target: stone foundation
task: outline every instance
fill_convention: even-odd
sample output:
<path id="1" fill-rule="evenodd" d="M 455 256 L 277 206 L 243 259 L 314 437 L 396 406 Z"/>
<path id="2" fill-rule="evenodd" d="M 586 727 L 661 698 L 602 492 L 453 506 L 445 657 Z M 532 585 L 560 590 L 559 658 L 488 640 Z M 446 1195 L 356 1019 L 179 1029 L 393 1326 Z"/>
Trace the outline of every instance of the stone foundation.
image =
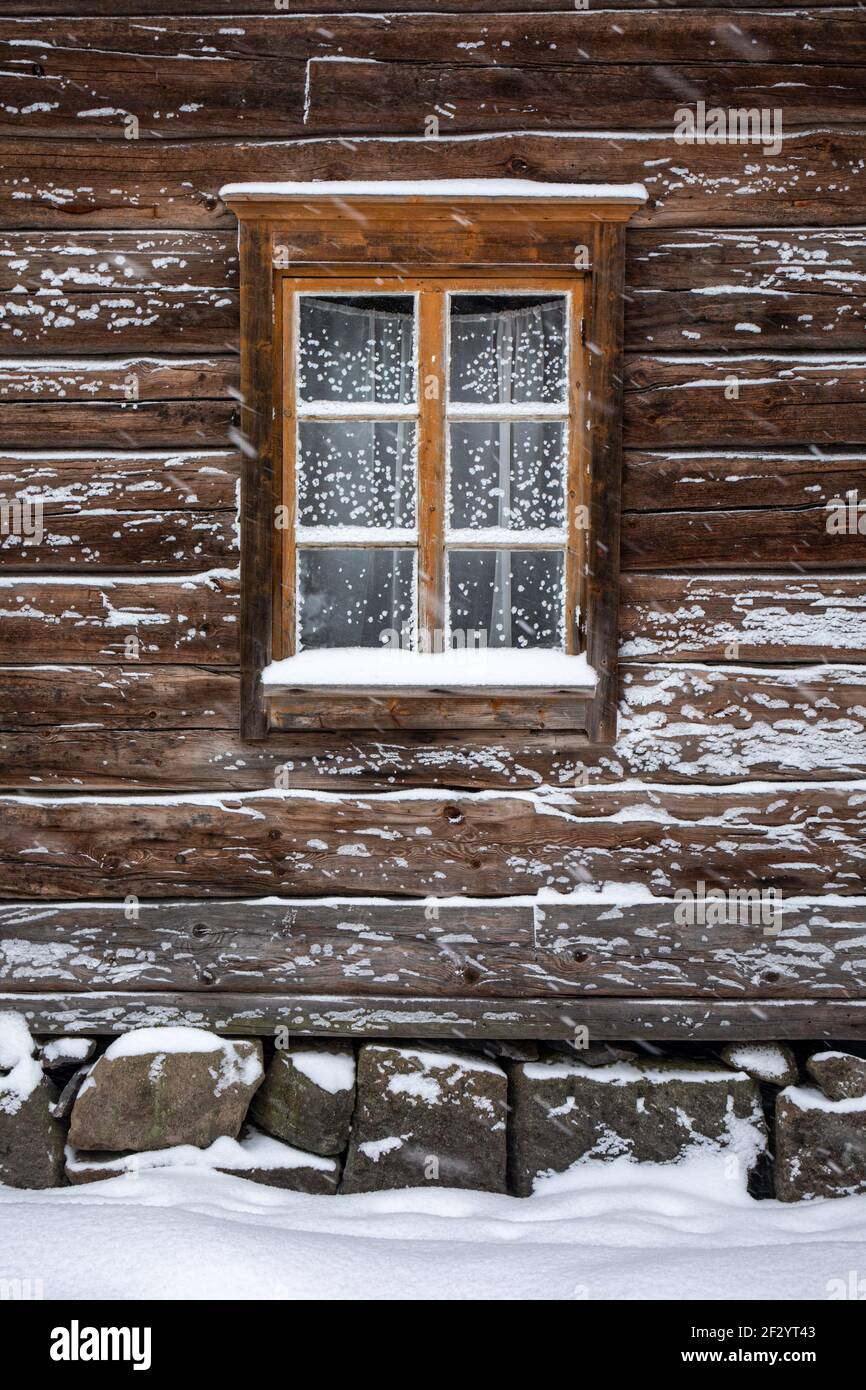
<path id="1" fill-rule="evenodd" d="M 540 1179 L 579 1165 L 617 1160 L 671 1164 L 697 1153 L 716 1155 L 732 1176 L 747 1176 L 754 1196 L 794 1201 L 866 1191 L 866 1062 L 863 1048 L 731 1044 L 717 1050 L 679 1045 L 647 1052 L 632 1044 L 595 1044 L 581 1050 L 565 1044 L 298 1041 L 279 1049 L 271 1041 L 223 1039 L 202 1029 L 136 1029 L 116 1039 L 31 1039 L 20 1016 L 0 1013 L 0 1183 L 24 1189 L 83 1183 L 169 1166 L 198 1167 L 306 1193 L 331 1194 L 432 1185 L 529 1196 Z"/>

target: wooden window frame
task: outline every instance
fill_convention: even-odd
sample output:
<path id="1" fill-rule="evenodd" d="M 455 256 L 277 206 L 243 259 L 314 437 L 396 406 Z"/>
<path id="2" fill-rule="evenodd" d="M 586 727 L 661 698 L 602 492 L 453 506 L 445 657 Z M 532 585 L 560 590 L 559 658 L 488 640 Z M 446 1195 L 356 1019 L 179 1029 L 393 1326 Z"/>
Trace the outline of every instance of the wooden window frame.
<path id="1" fill-rule="evenodd" d="M 646 196 L 633 185 L 599 194 L 554 186 L 549 199 L 468 191 L 374 194 L 324 185 L 232 186 L 222 194 L 240 220 L 241 312 L 241 440 L 244 455 L 241 512 L 241 736 L 251 741 L 296 728 L 522 730 L 553 729 L 583 732 L 589 745 L 612 744 L 616 733 L 623 296 L 625 223 Z M 263 687 L 262 672 L 272 661 L 291 654 L 295 620 L 295 424 L 291 312 L 293 295 L 316 290 L 331 293 L 419 293 L 419 383 L 434 332 L 443 351 L 445 308 L 439 310 L 438 325 L 421 320 L 421 304 L 445 303 L 446 291 L 570 292 L 565 650 L 584 651 L 597 676 L 594 688 L 463 690 L 309 690 Z M 438 400 L 426 403 L 419 389 L 417 513 L 429 507 L 439 524 L 418 526 L 418 630 L 423 633 L 444 590 L 444 456 L 432 443 L 444 439 L 446 400 L 442 351 Z M 584 506 L 589 525 L 577 524 Z"/>

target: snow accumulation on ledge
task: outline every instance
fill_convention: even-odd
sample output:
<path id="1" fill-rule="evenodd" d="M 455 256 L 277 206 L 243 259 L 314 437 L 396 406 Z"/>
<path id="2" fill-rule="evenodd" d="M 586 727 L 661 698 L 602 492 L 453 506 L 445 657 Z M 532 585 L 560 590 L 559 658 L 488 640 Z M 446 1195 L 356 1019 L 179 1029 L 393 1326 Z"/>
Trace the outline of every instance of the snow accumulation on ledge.
<path id="1" fill-rule="evenodd" d="M 554 650 L 501 648 L 457 649 L 428 653 L 386 647 L 380 648 L 333 648 L 304 651 L 266 666 L 261 676 L 266 693 L 301 687 L 332 689 L 396 689 L 413 688 L 474 691 L 480 687 L 492 689 L 542 689 L 591 694 L 596 684 L 596 674 L 583 655 L 570 655 Z"/>
<path id="2" fill-rule="evenodd" d="M 475 197 L 505 199 L 570 199 L 611 203 L 646 201 L 648 196 L 645 186 L 638 183 L 605 183 L 595 184 L 547 183 L 522 179 L 433 179 L 429 180 L 320 181 L 244 182 L 227 184 L 220 189 L 220 197 L 225 200 L 233 198 L 286 198 L 335 197 L 403 198 L 424 196 L 444 198 Z"/>

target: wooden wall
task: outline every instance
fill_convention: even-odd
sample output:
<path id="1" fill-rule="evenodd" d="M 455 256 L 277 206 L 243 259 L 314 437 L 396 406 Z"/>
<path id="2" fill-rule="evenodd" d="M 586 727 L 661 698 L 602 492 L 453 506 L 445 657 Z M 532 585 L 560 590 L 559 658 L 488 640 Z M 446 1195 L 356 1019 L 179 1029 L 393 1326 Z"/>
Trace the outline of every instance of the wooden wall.
<path id="1" fill-rule="evenodd" d="M 866 752 L 866 534 L 829 535 L 825 502 L 853 487 L 866 497 L 866 15 L 858 6 L 615 1 L 582 12 L 530 0 L 388 2 L 366 16 L 332 0 L 295 15 L 266 0 L 187 0 L 180 19 L 160 0 L 7 0 L 0 24 L 0 498 L 44 497 L 44 543 L 0 536 L 0 987 L 48 1031 L 182 1017 L 228 1027 L 420 1033 L 429 1030 L 566 1033 L 586 1019 L 598 1035 L 862 1035 Z M 238 740 L 237 401 L 237 228 L 217 192 L 230 179 L 446 176 L 644 182 L 651 198 L 628 231 L 620 740 L 612 753 L 590 755 L 567 730 L 498 738 L 369 730 L 335 737 L 312 715 L 309 730 L 257 746 Z M 775 887 L 794 899 L 780 935 L 675 929 L 670 897 L 700 879 L 723 888 Z M 703 99 L 708 106 L 782 106 L 785 138 L 777 155 L 751 145 L 678 145 L 673 136 L 677 107 Z M 559 908 L 554 931 L 539 894 L 607 885 L 606 901 Z M 424 138 L 427 117 L 439 114 L 440 138 Z M 477 899 L 437 908 L 428 898 Z"/>

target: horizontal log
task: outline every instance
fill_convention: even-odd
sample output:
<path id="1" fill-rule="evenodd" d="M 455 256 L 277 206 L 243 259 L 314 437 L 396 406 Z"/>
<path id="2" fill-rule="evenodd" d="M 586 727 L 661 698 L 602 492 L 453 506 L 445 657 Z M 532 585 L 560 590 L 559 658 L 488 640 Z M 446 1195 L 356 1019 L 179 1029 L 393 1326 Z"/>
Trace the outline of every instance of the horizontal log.
<path id="1" fill-rule="evenodd" d="M 231 394 L 237 390 L 237 358 L 216 356 L 202 359 L 181 359 L 140 357 L 66 360 L 44 359 L 0 362 L 0 423 L 6 449 L 49 449 L 73 440 L 79 448 L 114 449 L 226 447 L 239 420 L 238 404 Z"/>
<path id="2" fill-rule="evenodd" d="M 861 902 L 843 906 L 818 902 L 782 904 L 771 928 L 762 925 L 760 901 L 730 908 L 731 923 L 711 926 L 677 925 L 676 903 L 571 904 L 540 906 L 508 904 L 438 905 L 292 902 L 113 904 L 96 906 L 27 904 L 0 907 L 0 990 L 9 992 L 174 991 L 203 993 L 312 994 L 359 998 L 388 992 L 394 996 L 621 997 L 748 998 L 858 998 L 866 985 L 866 958 L 863 953 L 866 906 Z"/>
<path id="3" fill-rule="evenodd" d="M 672 659 L 746 661 L 860 661 L 866 645 L 866 596 L 861 579 L 826 576 L 748 579 L 741 576 L 684 576 L 626 573 L 621 582 L 620 628 L 621 658 L 654 661 Z"/>
<path id="4" fill-rule="evenodd" d="M 8 501 L 40 498 L 45 509 L 65 509 L 71 517 L 81 509 L 96 508 L 120 512 L 151 512 L 155 509 L 200 512 L 236 510 L 240 457 L 237 452 L 224 450 L 127 452 L 70 451 L 0 453 L 0 494 Z"/>
<path id="5" fill-rule="evenodd" d="M 197 573 L 204 569 L 227 567 L 238 564 L 236 514 L 226 512 L 176 511 L 130 512 L 81 509 L 73 513 L 66 508 L 55 509 L 49 505 L 41 509 L 36 522 L 32 516 L 27 525 L 36 524 L 38 529 L 23 536 L 14 532 L 0 536 L 0 573 L 131 573 Z"/>
<path id="6" fill-rule="evenodd" d="M 233 1036 L 267 1036 L 282 1027 L 299 1036 L 449 1038 L 573 1039 L 577 1031 L 586 1028 L 590 1040 L 693 1041 L 861 1040 L 866 1037 L 866 1001 L 762 998 L 708 1001 L 677 999 L 571 999 L 404 999 L 388 994 L 358 1001 L 311 996 L 94 992 L 89 994 L 0 994 L 0 1006 L 23 1014 L 34 1034 L 117 1034 L 136 1028 L 176 1024 L 204 1027 Z"/>
<path id="7" fill-rule="evenodd" d="M 153 231 L 146 233 L 113 230 L 63 233 L 28 231 L 0 235 L 0 290 L 7 293 L 64 291 L 70 293 L 99 295 L 108 291 L 236 291 L 238 287 L 237 236 L 230 231 L 209 232 Z"/>
<path id="8" fill-rule="evenodd" d="M 116 731 L 228 730 L 236 726 L 239 692 L 237 673 L 207 666 L 161 666 L 142 663 L 117 666 L 79 666 L 37 665 L 0 667 L 0 728 L 6 731 L 29 731 L 44 734 L 53 729 L 78 729 L 78 733 Z"/>
<path id="9" fill-rule="evenodd" d="M 866 326 L 866 235 L 860 230 L 841 231 L 823 228 L 804 231 L 774 229 L 757 233 L 741 231 L 636 231 L 627 241 L 626 345 L 633 350 L 712 350 L 758 346 L 763 350 L 809 350 L 819 343 L 824 351 L 863 349 Z"/>
<path id="10" fill-rule="evenodd" d="M 765 156 L 756 145 L 682 145 L 673 135 L 618 134 L 615 150 L 605 135 L 511 134 L 476 138 L 311 140 L 274 142 L 212 141 L 181 142 L 64 140 L 62 172 L 52 143 L 36 138 L 8 140 L 0 180 L 0 229 L 86 228 L 160 228 L 168 217 L 178 230 L 232 228 L 236 219 L 217 197 L 222 184 L 241 180 L 381 177 L 384 168 L 390 178 L 521 177 L 546 181 L 643 181 L 650 200 L 634 217 L 632 226 L 841 226 L 861 223 L 866 190 L 862 131 L 816 130 L 785 136 L 780 154 Z"/>
<path id="11" fill-rule="evenodd" d="M 729 924 L 680 925 L 675 914 L 683 905 L 624 904 L 611 909 L 566 904 L 537 907 L 535 930 L 536 962 L 549 987 L 603 995 L 744 998 L 756 994 L 764 998 L 863 998 L 866 981 L 866 903 L 843 907 L 819 902 L 805 906 L 780 902 L 778 916 L 774 917 L 770 899 L 728 904 Z"/>
<path id="12" fill-rule="evenodd" d="M 866 777 L 866 671 L 863 667 L 833 666 L 770 669 L 634 663 L 623 666 L 618 738 L 612 750 L 589 749 L 582 735 L 447 733 L 413 736 L 386 728 L 342 734 L 320 729 L 272 736 L 263 744 L 244 744 L 237 735 L 239 680 L 233 673 L 186 667 L 0 667 L 0 785 L 6 790 L 257 790 L 276 786 L 334 791 L 383 791 L 404 787 L 517 790 L 615 783 L 625 777 L 671 783 L 851 779 Z"/>
<path id="13" fill-rule="evenodd" d="M 766 508 L 767 524 L 772 525 L 772 509 L 808 508 L 826 504 L 862 486 L 866 451 L 837 453 L 808 451 L 800 453 L 758 452 L 743 450 L 724 453 L 694 450 L 649 452 L 626 449 L 624 456 L 622 505 L 624 512 L 674 512 Z"/>
<path id="14" fill-rule="evenodd" d="M 146 581 L 119 578 L 89 581 L 73 579 L 0 578 L 0 659 L 19 662 L 114 662 L 123 664 L 133 660 L 162 663 L 204 662 L 216 666 L 238 664 L 238 581 L 235 575 L 220 572 L 178 580 L 152 576 Z"/>
<path id="15" fill-rule="evenodd" d="M 825 506 L 786 509 L 774 508 L 674 512 L 628 513 L 621 518 L 621 563 L 626 570 L 727 569 L 745 571 L 786 568 L 801 571 L 805 569 L 866 569 L 866 523 L 862 534 L 845 521 L 847 529 L 839 535 L 829 529 L 832 515 Z"/>
<path id="16" fill-rule="evenodd" d="M 193 351 L 238 351 L 238 295 L 219 289 L 204 291 L 112 291 L 102 295 L 41 292 L 37 295 L 0 295 L 0 350 L 8 354 L 57 353 L 66 350 L 75 353 Z"/>
<path id="17" fill-rule="evenodd" d="M 496 792 L 345 797 L 289 792 L 112 797 L 1 797 L 0 808 L 5 831 L 0 851 L 0 898 L 54 900 L 117 896 L 205 898 L 274 893 L 306 896 L 382 894 L 412 897 L 463 895 L 497 897 L 608 882 L 640 883 L 659 895 L 701 882 L 725 889 L 771 885 L 783 893 L 863 892 L 866 799 L 856 783 L 811 787 L 807 784 L 679 789 L 624 784 L 611 789 L 587 788 L 554 802 Z"/>
<path id="18" fill-rule="evenodd" d="M 737 355 L 714 358 L 639 356 L 627 360 L 624 383 L 624 442 L 631 447 L 656 448 L 680 445 L 796 447 L 807 442 L 818 447 L 866 443 L 866 355 L 843 356 L 815 354 L 785 357 Z"/>
<path id="19" fill-rule="evenodd" d="M 422 12 L 431 14 L 444 13 L 458 15 L 465 13 L 550 13 L 550 0 L 386 0 L 376 4 L 376 14 Z M 52 14 L 75 17 L 129 16 L 130 0 L 52 0 L 49 7 L 44 0 L 6 0 L 5 14 L 43 18 L 48 7 Z M 273 15 L 273 0 L 185 0 L 184 10 L 187 15 Z M 690 9 L 739 10 L 743 0 L 677 0 L 676 5 L 664 5 L 660 9 Z M 605 9 L 659 12 L 659 0 L 605 0 Z M 136 16 L 165 15 L 165 0 L 134 0 Z M 316 0 L 315 13 L 323 15 L 344 14 L 346 0 Z M 802 10 L 802 0 L 761 0 L 763 10 Z M 838 0 L 811 0 L 810 9 L 839 8 Z"/>
<path id="20" fill-rule="evenodd" d="M 858 67 L 773 62 L 774 52 L 765 49 L 763 62 L 680 61 L 677 56 L 675 86 L 669 60 L 626 57 L 624 62 L 608 61 L 579 65 L 564 57 L 562 65 L 504 66 L 499 57 L 489 66 L 464 66 L 418 53 L 410 63 L 355 59 L 348 64 L 328 57 L 310 59 L 303 127 L 309 134 L 413 134 L 428 127 L 432 116 L 451 135 L 510 130 L 664 130 L 677 122 L 676 111 L 712 93 L 710 105 L 731 109 L 781 110 L 785 129 L 825 122 L 859 122 L 864 116 L 864 70 Z M 257 113 L 260 134 L 285 135 L 296 133 L 297 115 L 280 126 L 274 103 L 269 113 Z M 227 127 L 230 117 L 218 99 L 212 101 Z M 59 120 L 44 116 L 44 128 L 53 134 Z M 241 85 L 232 96 L 235 107 L 245 101 Z M 68 115 L 62 127 L 77 134 Z M 156 127 L 149 112 L 145 114 L 149 131 Z M 704 49 L 703 59 L 711 58 L 712 50 Z M 285 104 L 292 113 L 290 90 Z"/>
<path id="21" fill-rule="evenodd" d="M 18 503 L 20 525 L 0 538 L 0 570 L 23 572 L 92 572 L 192 571 L 227 567 L 237 564 L 236 530 L 238 454 L 222 451 L 191 453 L 102 454 L 84 451 L 0 454 L 0 495 L 7 504 Z"/>

